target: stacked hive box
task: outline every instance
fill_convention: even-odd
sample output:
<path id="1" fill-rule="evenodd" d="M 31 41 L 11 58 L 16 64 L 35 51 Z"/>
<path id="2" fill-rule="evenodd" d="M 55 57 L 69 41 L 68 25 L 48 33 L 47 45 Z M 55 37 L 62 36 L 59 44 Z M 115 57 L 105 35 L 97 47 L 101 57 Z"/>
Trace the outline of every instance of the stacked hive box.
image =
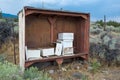
<path id="1" fill-rule="evenodd" d="M 73 51 L 73 46 L 74 34 L 72 33 L 59 33 L 58 36 L 57 44 L 56 45 L 55 51 L 54 53 L 54 48 L 46 48 L 32 49 L 27 49 L 27 46 L 26 49 L 26 59 L 29 60 L 39 59 L 46 56 L 47 57 L 54 55 L 60 56 L 61 55 L 69 55 L 73 54 L 74 50 Z"/>
<path id="2" fill-rule="evenodd" d="M 60 42 L 62 45 L 62 55 L 69 55 L 73 54 L 73 46 L 74 34 L 72 33 L 60 33 L 58 34 L 58 38 L 57 42 Z"/>

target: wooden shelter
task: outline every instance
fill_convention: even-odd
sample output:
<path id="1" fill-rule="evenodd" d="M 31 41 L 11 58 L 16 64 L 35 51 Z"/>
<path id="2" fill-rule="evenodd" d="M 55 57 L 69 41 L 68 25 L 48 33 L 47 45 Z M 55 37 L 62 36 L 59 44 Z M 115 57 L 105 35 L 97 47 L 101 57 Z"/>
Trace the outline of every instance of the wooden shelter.
<path id="1" fill-rule="evenodd" d="M 20 61 L 20 65 L 24 71 L 24 68 L 29 66 L 33 64 L 33 63 L 40 62 L 51 61 L 59 59 L 66 59 L 79 57 L 83 57 L 84 59 L 88 59 L 89 49 L 89 36 L 90 18 L 90 14 L 88 13 L 70 12 L 69 11 L 55 10 L 41 9 L 30 7 L 24 7 L 24 9 L 19 12 L 19 49 Z M 28 48 L 35 48 L 50 47 L 54 47 L 54 42 L 56 41 L 58 33 L 62 33 L 60 32 L 70 32 L 74 33 L 74 55 L 68 56 L 58 56 L 47 58 L 45 58 L 37 60 L 26 61 L 25 58 L 25 47 L 27 44 Z"/>

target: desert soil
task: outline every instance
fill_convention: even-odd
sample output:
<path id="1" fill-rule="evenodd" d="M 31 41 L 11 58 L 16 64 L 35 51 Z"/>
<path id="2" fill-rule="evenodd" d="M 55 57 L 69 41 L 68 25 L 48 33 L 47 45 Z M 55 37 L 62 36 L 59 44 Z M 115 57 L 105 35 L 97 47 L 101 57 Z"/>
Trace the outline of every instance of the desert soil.
<path id="1" fill-rule="evenodd" d="M 112 67 L 114 66 L 109 67 L 105 66 L 101 66 L 99 70 L 93 75 L 90 71 L 89 67 L 90 69 L 89 65 L 87 69 L 86 65 L 84 65 L 78 62 L 73 62 L 71 63 L 64 64 L 60 67 L 56 66 L 51 66 L 47 67 L 44 71 L 48 73 L 52 78 L 54 80 L 120 80 L 120 67 Z"/>

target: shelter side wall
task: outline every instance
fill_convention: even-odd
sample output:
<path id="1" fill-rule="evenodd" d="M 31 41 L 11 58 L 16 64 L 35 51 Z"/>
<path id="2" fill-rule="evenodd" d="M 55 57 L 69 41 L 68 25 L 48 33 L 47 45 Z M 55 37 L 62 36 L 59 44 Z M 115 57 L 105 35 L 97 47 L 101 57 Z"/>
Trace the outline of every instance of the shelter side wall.
<path id="1" fill-rule="evenodd" d="M 50 42 L 50 25 L 47 19 L 47 17 L 41 17 L 33 15 L 31 16 L 26 17 L 26 35 L 25 33 L 26 38 L 25 36 L 26 40 L 25 42 L 26 44 L 25 45 L 29 47 L 27 48 L 36 48 L 45 47 L 49 47 L 50 45 L 49 46 Z"/>
<path id="2" fill-rule="evenodd" d="M 25 35 L 25 31 L 24 33 L 25 27 L 25 19 L 24 10 L 20 12 L 19 15 L 19 60 L 20 64 L 19 64 L 23 71 L 24 71 L 25 59 L 25 37 L 24 39 Z"/>

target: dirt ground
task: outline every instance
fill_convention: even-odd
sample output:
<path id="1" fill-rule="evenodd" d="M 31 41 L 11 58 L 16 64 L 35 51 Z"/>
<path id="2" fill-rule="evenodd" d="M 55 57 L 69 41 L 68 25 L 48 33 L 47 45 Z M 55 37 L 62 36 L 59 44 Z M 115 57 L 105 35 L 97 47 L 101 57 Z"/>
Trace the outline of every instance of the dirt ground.
<path id="1" fill-rule="evenodd" d="M 68 63 L 63 65 L 59 68 L 58 66 L 50 66 L 45 69 L 45 73 L 46 72 L 51 76 L 53 80 L 120 80 L 120 67 L 109 67 L 101 66 L 99 70 L 94 74 L 93 75 L 89 69 L 89 66 L 87 69 L 86 66 L 78 62 L 71 62 L 73 63 Z"/>
<path id="2" fill-rule="evenodd" d="M 120 80 L 120 67 L 111 66 L 113 67 L 111 67 L 101 66 L 95 74 L 92 74 L 90 70 L 91 67 L 87 66 L 84 64 L 83 64 L 79 61 L 74 61 L 71 63 L 69 63 L 61 65 L 61 67 L 55 66 L 49 66 L 45 68 L 44 69 L 43 71 L 47 72 L 52 78 L 54 80 Z M 6 54 L 7 55 L 6 59 L 7 57 L 7 60 L 13 63 L 14 63 L 14 59 L 13 54 L 14 56 L 13 47 L 13 43 L 11 42 L 6 43 L 3 47 L 2 45 L 2 48 L 0 49 L 0 53 Z M 16 44 L 16 53 L 17 63 L 19 62 L 18 49 L 18 44 Z"/>

